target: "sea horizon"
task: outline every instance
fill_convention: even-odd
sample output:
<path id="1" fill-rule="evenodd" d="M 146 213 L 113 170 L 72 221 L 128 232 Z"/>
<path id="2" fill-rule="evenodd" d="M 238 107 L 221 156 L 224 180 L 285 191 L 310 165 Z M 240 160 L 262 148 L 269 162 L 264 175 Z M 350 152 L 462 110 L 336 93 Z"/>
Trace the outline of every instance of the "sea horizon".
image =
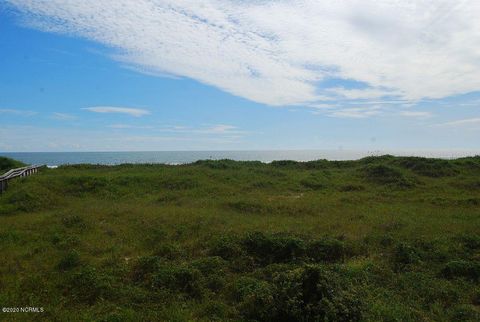
<path id="1" fill-rule="evenodd" d="M 194 150 L 160 151 L 78 151 L 58 152 L 54 151 L 44 152 L 0 152 L 0 156 L 12 158 L 30 164 L 53 166 L 72 164 L 90 164 L 113 165 L 132 163 L 138 164 L 145 163 L 172 164 L 183 164 L 195 162 L 199 160 L 209 160 L 229 159 L 239 161 L 259 161 L 267 163 L 280 160 L 309 161 L 324 159 L 333 161 L 352 160 L 357 160 L 364 157 L 384 155 L 426 157 L 448 159 L 480 155 L 480 151 L 472 150 L 422 149 L 395 149 L 376 150 L 332 149 L 275 150 Z"/>

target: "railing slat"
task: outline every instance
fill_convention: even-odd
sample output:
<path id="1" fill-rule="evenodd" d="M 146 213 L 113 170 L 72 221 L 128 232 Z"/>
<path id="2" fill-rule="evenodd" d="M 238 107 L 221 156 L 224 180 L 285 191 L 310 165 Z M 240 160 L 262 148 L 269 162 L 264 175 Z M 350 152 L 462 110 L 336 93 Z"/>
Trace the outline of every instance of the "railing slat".
<path id="1" fill-rule="evenodd" d="M 43 165 L 39 166 L 30 166 L 14 169 L 12 169 L 8 171 L 4 174 L 0 176 L 0 193 L 2 193 L 7 189 L 8 185 L 8 181 L 17 177 L 25 177 L 35 173 L 37 173 L 39 168 L 44 167 Z"/>

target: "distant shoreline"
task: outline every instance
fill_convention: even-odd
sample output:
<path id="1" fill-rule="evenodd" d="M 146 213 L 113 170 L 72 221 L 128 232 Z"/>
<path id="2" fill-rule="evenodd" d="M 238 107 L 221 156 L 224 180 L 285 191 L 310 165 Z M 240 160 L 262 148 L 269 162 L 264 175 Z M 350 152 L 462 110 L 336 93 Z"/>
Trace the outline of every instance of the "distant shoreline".
<path id="1" fill-rule="evenodd" d="M 468 150 L 357 150 L 348 150 L 338 149 L 336 150 L 289 150 L 215 151 L 166 151 L 110 152 L 0 152 L 0 156 L 16 159 L 28 164 L 44 164 L 50 166 L 56 166 L 70 164 L 90 164 L 113 165 L 128 163 L 140 164 L 147 163 L 171 164 L 170 165 L 191 163 L 200 160 L 210 160 L 229 159 L 237 161 L 258 161 L 267 163 L 280 160 L 309 161 L 324 159 L 332 161 L 340 161 L 357 160 L 363 157 L 385 155 L 426 157 L 433 158 L 450 159 L 480 155 L 480 151 Z"/>

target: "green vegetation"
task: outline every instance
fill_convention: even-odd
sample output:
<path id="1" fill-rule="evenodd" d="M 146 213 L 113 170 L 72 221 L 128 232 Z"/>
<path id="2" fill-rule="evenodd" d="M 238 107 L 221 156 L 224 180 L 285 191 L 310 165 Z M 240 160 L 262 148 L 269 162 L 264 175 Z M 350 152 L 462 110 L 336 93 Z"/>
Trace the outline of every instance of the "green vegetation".
<path id="1" fill-rule="evenodd" d="M 12 181 L 8 191 L 0 196 L 0 303 L 5 307 L 31 306 L 44 307 L 46 312 L 33 317 L 46 321 L 350 321 L 480 321 L 480 157 L 445 160 L 383 156 L 366 158 L 356 161 L 272 162 L 201 161 L 187 165 L 122 165 L 113 167 L 88 165 L 65 166 L 57 169 L 44 169 L 37 175 Z M 0 315 L 0 320 L 25 320 L 32 314 Z"/>
<path id="2" fill-rule="evenodd" d="M 0 156 L 0 175 L 1 175 L 5 172 L 11 169 L 17 168 L 25 166 L 23 163 L 9 158 L 3 157 Z"/>

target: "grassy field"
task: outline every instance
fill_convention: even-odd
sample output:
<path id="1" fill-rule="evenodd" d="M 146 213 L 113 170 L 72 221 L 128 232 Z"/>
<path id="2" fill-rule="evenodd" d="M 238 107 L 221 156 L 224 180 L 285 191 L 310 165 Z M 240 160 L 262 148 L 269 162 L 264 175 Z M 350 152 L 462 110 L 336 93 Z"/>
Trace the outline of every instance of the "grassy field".
<path id="1" fill-rule="evenodd" d="M 89 321 L 474 321 L 480 321 L 480 157 L 446 160 L 381 156 L 341 162 L 318 161 L 302 163 L 282 161 L 265 164 L 259 162 L 201 161 L 187 165 L 68 166 L 43 170 L 37 175 L 12 181 L 8 191 L 0 197 L 0 307 L 44 307 L 44 314 L 0 314 L 0 320 Z"/>

